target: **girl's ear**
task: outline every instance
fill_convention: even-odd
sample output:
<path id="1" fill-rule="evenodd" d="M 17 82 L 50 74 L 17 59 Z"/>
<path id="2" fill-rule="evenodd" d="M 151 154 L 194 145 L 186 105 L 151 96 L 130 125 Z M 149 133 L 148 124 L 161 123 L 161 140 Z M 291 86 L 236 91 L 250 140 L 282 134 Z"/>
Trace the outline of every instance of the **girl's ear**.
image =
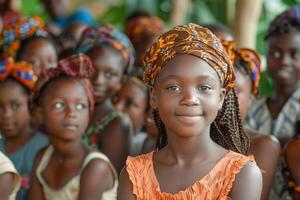
<path id="1" fill-rule="evenodd" d="M 151 86 L 150 91 L 150 105 L 152 109 L 157 109 L 157 103 L 156 96 L 156 92 L 153 86 L 152 88 Z"/>
<path id="2" fill-rule="evenodd" d="M 219 99 L 218 108 L 220 111 L 221 109 L 222 108 L 226 93 L 226 89 L 225 88 L 221 88 Z"/>

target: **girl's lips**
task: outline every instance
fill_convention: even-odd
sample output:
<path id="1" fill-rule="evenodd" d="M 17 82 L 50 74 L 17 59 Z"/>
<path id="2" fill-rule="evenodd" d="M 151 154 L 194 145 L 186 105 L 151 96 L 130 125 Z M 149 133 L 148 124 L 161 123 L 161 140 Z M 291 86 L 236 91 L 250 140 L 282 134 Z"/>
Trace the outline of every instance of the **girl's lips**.
<path id="1" fill-rule="evenodd" d="M 181 122 L 187 124 L 193 124 L 199 121 L 200 119 L 201 121 L 202 116 L 200 115 L 177 115 L 176 118 Z"/>

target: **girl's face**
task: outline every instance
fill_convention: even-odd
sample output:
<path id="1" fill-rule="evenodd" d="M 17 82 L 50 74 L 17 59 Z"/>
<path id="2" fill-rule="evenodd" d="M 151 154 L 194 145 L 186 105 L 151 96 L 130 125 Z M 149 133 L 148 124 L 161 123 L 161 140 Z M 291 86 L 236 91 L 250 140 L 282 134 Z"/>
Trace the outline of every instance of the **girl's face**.
<path id="1" fill-rule="evenodd" d="M 251 81 L 249 76 L 244 74 L 237 69 L 235 71 L 235 86 L 237 93 L 239 104 L 241 118 L 244 119 L 251 104 L 252 95 L 251 91 L 252 91 Z"/>
<path id="2" fill-rule="evenodd" d="M 74 79 L 63 78 L 57 80 L 50 85 L 46 90 L 44 95 L 41 100 L 41 105 L 39 109 L 43 117 L 43 121 L 46 128 L 52 137 L 68 141 L 79 139 L 85 131 L 88 125 L 89 121 L 89 103 L 87 95 L 85 90 L 83 86 L 78 82 Z"/>
<path id="3" fill-rule="evenodd" d="M 134 131 L 136 132 L 140 131 L 144 123 L 146 109 L 147 107 L 147 95 L 145 91 L 144 91 L 138 86 L 130 81 L 128 81 L 117 94 L 116 96 L 115 107 L 120 110 L 128 114 L 133 124 Z"/>
<path id="4" fill-rule="evenodd" d="M 276 85 L 282 87 L 294 87 L 299 82 L 300 74 L 300 32 L 293 32 L 289 33 L 273 36 L 268 40 L 268 53 L 267 57 L 268 61 L 268 67 L 267 69 L 270 75 L 274 80 Z"/>
<path id="5" fill-rule="evenodd" d="M 121 87 L 121 83 L 124 71 L 123 60 L 122 56 L 117 52 L 116 52 L 110 47 L 101 47 L 93 48 L 88 54 L 92 61 L 95 71 L 94 75 L 91 80 L 93 86 L 95 98 L 96 98 L 96 103 L 101 103 L 108 98 L 111 98 Z"/>
<path id="6" fill-rule="evenodd" d="M 154 88 L 151 91 L 151 102 L 153 109 L 158 109 L 160 116 L 166 127 L 167 132 L 171 132 L 182 137 L 189 137 L 198 135 L 209 130 L 211 124 L 215 119 L 219 110 L 222 106 L 225 94 L 225 89 L 222 88 L 218 75 L 214 69 L 204 61 L 194 56 L 188 55 L 181 55 L 172 59 L 160 72 L 156 80 Z"/>
<path id="7" fill-rule="evenodd" d="M 45 75 L 45 71 L 51 68 L 55 68 L 57 65 L 57 54 L 55 49 L 53 45 L 48 41 L 44 39 L 36 39 L 31 42 L 26 48 L 20 58 L 20 60 L 29 62 L 33 65 L 33 69 L 36 75 L 38 76 Z"/>
<path id="8" fill-rule="evenodd" d="M 4 82 L 0 83 L 0 131 L 3 136 L 7 138 L 10 137 L 15 137 L 29 126 L 30 122 L 30 113 L 28 105 L 28 100 L 29 96 L 27 92 L 20 84 L 13 80 L 7 80 Z"/>

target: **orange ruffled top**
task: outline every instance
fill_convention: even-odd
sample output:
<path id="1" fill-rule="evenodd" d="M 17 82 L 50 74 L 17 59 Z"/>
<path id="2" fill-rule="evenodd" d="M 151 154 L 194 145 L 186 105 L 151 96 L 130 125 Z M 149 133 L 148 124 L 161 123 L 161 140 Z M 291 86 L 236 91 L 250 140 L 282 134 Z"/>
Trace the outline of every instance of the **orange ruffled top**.
<path id="1" fill-rule="evenodd" d="M 135 194 L 137 200 L 191 200 L 195 199 L 208 200 L 227 200 L 231 198 L 227 196 L 231 190 L 236 174 L 238 174 L 242 168 L 249 160 L 253 161 L 253 157 L 248 157 L 232 151 L 229 151 L 214 167 L 207 175 L 186 189 L 175 194 L 172 194 L 160 191 L 160 187 L 155 175 L 153 165 L 153 152 L 135 157 L 128 157 L 126 164 L 127 165 L 126 169 L 129 175 L 129 178 L 133 185 L 133 194 Z"/>

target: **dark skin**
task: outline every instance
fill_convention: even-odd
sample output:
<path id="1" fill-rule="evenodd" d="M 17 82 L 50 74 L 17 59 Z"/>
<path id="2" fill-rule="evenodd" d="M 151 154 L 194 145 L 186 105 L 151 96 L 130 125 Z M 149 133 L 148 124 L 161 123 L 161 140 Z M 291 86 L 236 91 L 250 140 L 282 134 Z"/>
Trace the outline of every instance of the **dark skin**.
<path id="1" fill-rule="evenodd" d="M 95 110 L 92 118 L 92 122 L 99 121 L 104 117 L 110 113 L 116 111 L 112 103 L 111 98 L 121 87 L 122 79 L 125 67 L 123 59 L 118 51 L 117 51 L 111 47 L 106 46 L 104 47 L 93 47 L 87 54 L 91 59 L 96 72 L 91 80 L 93 86 L 96 102 Z M 133 134 L 130 119 L 127 117 L 117 117 L 109 123 L 104 130 L 97 134 L 97 147 L 110 159 L 117 171 L 119 173 L 125 164 L 130 148 L 130 140 Z"/>
<path id="2" fill-rule="evenodd" d="M 289 141 L 284 149 L 284 156 L 286 164 L 289 170 L 291 180 L 295 181 L 300 180 L 300 173 L 299 168 L 300 170 L 300 165 L 299 160 L 300 162 L 300 157 L 299 153 L 300 147 L 299 142 L 295 140 L 290 140 L 292 141 Z M 290 193 L 294 200 L 296 200 L 300 199 L 300 193 L 293 190 L 291 190 Z"/>
<path id="3" fill-rule="evenodd" d="M 280 145 L 277 139 L 273 136 L 267 135 L 263 135 L 251 129 L 245 128 L 245 132 L 249 135 L 251 139 L 250 146 L 249 154 L 254 155 L 256 163 L 262 171 L 263 179 L 263 187 L 262 191 L 261 200 L 265 200 L 269 199 L 269 195 L 272 185 L 278 164 L 280 159 L 281 149 Z M 242 72 L 237 69 L 236 68 L 235 73 L 236 77 L 235 84 L 239 101 L 241 118 L 244 119 L 251 104 L 251 99 L 255 97 L 252 96 L 252 82 L 249 76 L 243 72 Z"/>
<path id="4" fill-rule="evenodd" d="M 300 32 L 294 32 L 286 33 L 278 35 L 273 36 L 269 38 L 267 43 L 268 51 L 267 59 L 268 63 L 268 72 L 274 81 L 275 90 L 272 96 L 267 100 L 267 104 L 270 112 L 273 119 L 277 118 L 283 107 L 288 99 L 299 86 L 300 74 Z M 288 137 L 280 139 L 282 146 L 288 139 Z"/>
<path id="5" fill-rule="evenodd" d="M 6 173 L 0 174 L 0 191 L 1 197 L 0 195 L 0 200 L 8 200 L 12 192 L 13 192 L 14 184 L 13 174 L 8 172 L 9 173 Z"/>
<path id="6" fill-rule="evenodd" d="M 160 116 L 166 127 L 168 138 L 168 145 L 159 151 L 154 153 L 153 160 L 155 175 L 160 187 L 161 191 L 174 194 L 184 190 L 203 178 L 225 155 L 228 151 L 214 142 L 210 137 L 210 125 L 214 120 L 218 112 L 218 108 L 222 106 L 225 94 L 225 90 L 222 86 L 215 70 L 204 61 L 196 57 L 189 55 L 181 55 L 172 59 L 160 72 L 151 91 L 151 107 L 159 110 Z M 229 195 L 231 199 L 260 199 L 262 179 L 260 169 L 253 162 L 247 162 L 236 177 Z M 121 200 L 135 199 L 132 189 L 132 184 L 129 179 L 128 174 L 125 169 L 121 173 L 118 197 Z M 172 101 L 165 101 L 172 98 Z"/>
<path id="7" fill-rule="evenodd" d="M 31 118 L 29 109 L 28 105 L 29 95 L 27 91 L 15 80 L 8 79 L 0 83 L 0 128 L 1 134 L 5 141 L 5 154 L 9 155 L 14 153 L 24 146 L 33 136 L 34 132 L 30 125 Z"/>
<path id="8" fill-rule="evenodd" d="M 45 75 L 46 71 L 46 70 L 57 67 L 57 53 L 55 48 L 52 43 L 51 43 L 45 39 L 43 39 L 39 38 L 32 41 L 24 50 L 20 58 L 21 61 L 25 61 L 32 64 L 33 65 L 33 69 L 35 73 L 37 76 L 41 76 Z"/>
<path id="9" fill-rule="evenodd" d="M 87 95 L 83 86 L 76 79 L 64 78 L 55 81 L 47 88 L 41 100 L 39 110 L 42 114 L 44 118 L 45 126 L 50 135 L 50 141 L 54 148 L 54 153 L 52 154 L 48 164 L 41 174 L 50 188 L 58 190 L 64 187 L 71 179 L 80 174 L 80 182 L 78 199 L 100 199 L 103 192 L 112 188 L 114 181 L 114 177 L 108 163 L 100 159 L 95 159 L 89 162 L 85 168 L 81 171 L 83 163 L 86 157 L 92 150 L 81 142 L 81 137 L 84 133 L 88 125 L 90 113 L 88 109 L 89 104 Z M 36 176 L 36 170 L 45 150 L 44 148 L 38 155 L 34 165 L 34 170 L 32 174 L 32 184 L 29 193 L 29 199 L 44 199 L 43 189 Z"/>
<path id="10" fill-rule="evenodd" d="M 134 131 L 134 135 L 140 132 L 144 124 L 147 105 L 147 91 L 144 91 L 141 87 L 132 81 L 130 80 L 124 84 L 122 88 L 117 94 L 114 103 L 115 107 L 129 115 L 130 119 L 131 119 Z"/>

